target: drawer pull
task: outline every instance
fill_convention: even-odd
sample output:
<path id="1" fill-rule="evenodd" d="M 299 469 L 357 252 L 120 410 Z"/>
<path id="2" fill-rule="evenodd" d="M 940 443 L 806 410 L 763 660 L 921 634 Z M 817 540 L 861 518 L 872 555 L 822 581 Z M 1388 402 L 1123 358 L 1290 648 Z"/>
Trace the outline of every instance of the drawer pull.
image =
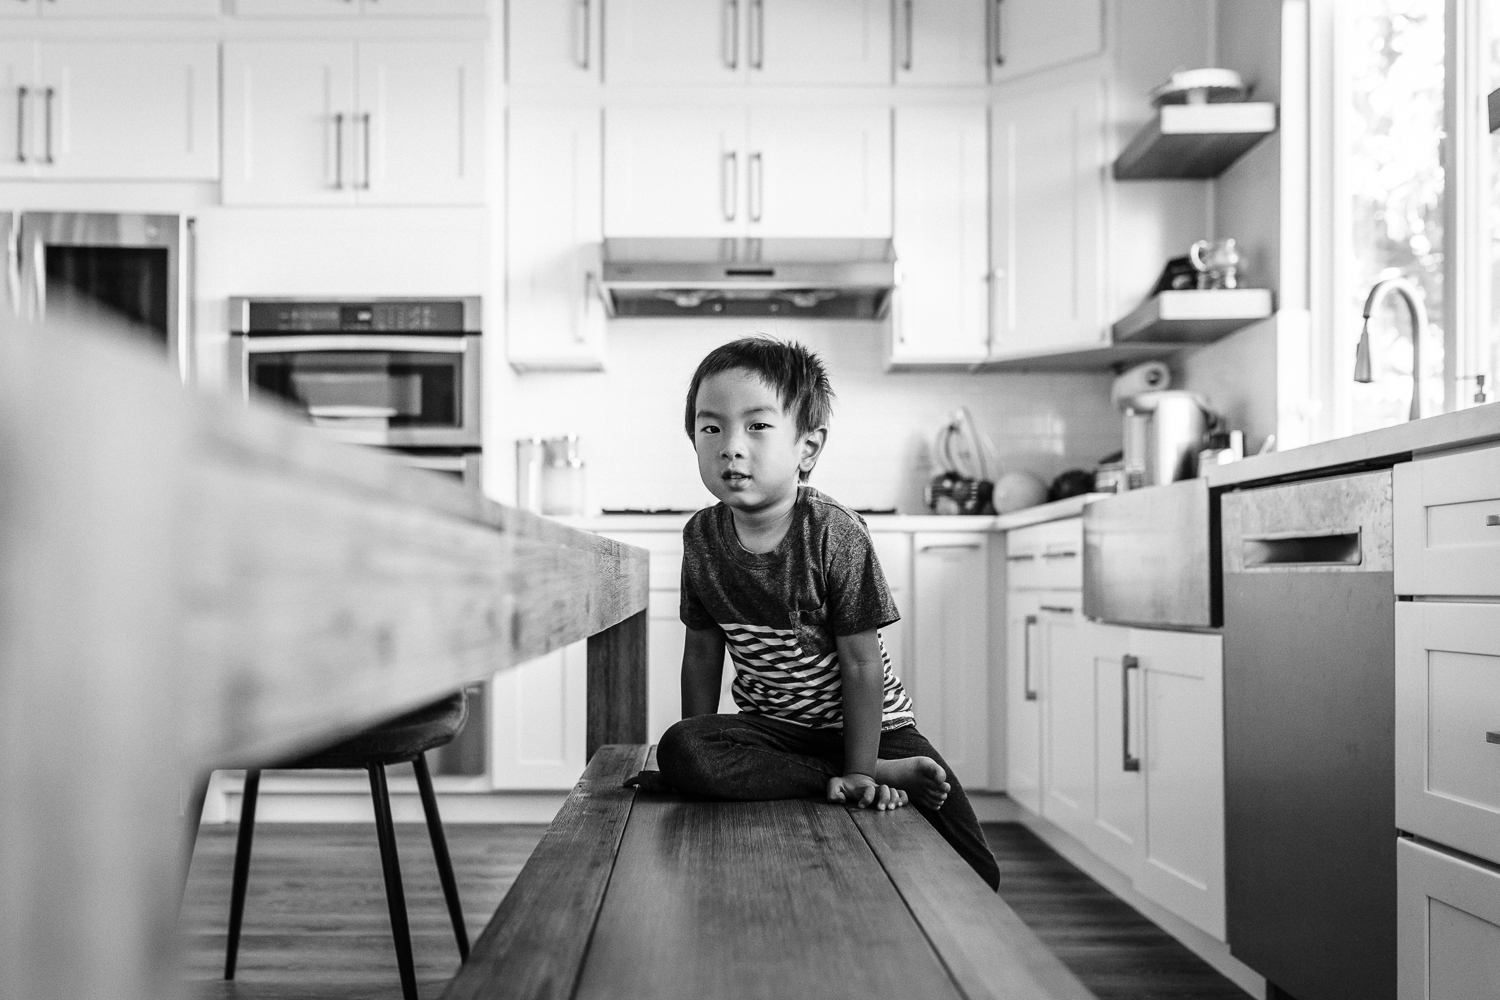
<path id="1" fill-rule="evenodd" d="M 1139 658 L 1133 655 L 1126 655 L 1121 658 L 1122 672 L 1122 771 L 1127 772 L 1139 772 L 1141 768 L 1141 759 L 1131 753 L 1131 719 L 1129 681 L 1130 671 L 1140 669 Z"/>
<path id="2" fill-rule="evenodd" d="M 1486 741 L 1493 744 L 1500 744 L 1500 731 L 1490 731 L 1486 733 Z"/>
<path id="3" fill-rule="evenodd" d="M 1486 516 L 1486 526 L 1495 526 L 1500 527 L 1500 514 L 1492 514 Z"/>
<path id="4" fill-rule="evenodd" d="M 1362 563 L 1361 530 L 1351 532 L 1316 534 L 1293 533 L 1244 538 L 1242 542 L 1243 563 L 1246 569 L 1275 566 L 1358 566 Z"/>
<path id="5" fill-rule="evenodd" d="M 1007 562 L 1018 562 L 1033 561 L 1037 558 L 1035 554 L 1019 554 L 1015 555 L 1009 555 L 1005 558 Z"/>
<path id="6" fill-rule="evenodd" d="M 1044 559 L 1060 559 L 1075 558 L 1079 555 L 1076 550 L 1063 550 L 1052 552 L 1045 552 L 1042 557 Z"/>
<path id="7" fill-rule="evenodd" d="M 1040 605 L 1040 610 L 1060 614 L 1073 614 L 1074 608 L 1067 606 L 1044 605 Z"/>

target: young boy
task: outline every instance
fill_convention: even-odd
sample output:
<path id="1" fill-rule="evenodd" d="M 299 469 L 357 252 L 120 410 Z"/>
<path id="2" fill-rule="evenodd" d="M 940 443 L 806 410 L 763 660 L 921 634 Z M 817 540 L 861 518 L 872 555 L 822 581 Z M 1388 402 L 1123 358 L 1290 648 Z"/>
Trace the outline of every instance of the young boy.
<path id="1" fill-rule="evenodd" d="M 899 620 L 862 518 L 805 484 L 825 446 L 833 395 L 822 362 L 801 345 L 751 337 L 719 347 L 700 363 L 687 393 L 686 430 L 695 447 L 701 481 L 721 502 L 696 514 L 685 527 L 681 617 L 688 629 L 681 678 L 683 718 L 659 740 L 660 779 L 681 792 L 728 799 L 754 800 L 819 796 L 860 807 L 898 808 L 910 801 L 992 888 L 998 885 L 998 868 L 956 775 L 915 726 L 912 702 L 892 672 L 878 629 Z M 716 715 L 726 643 L 736 670 L 732 690 L 740 714 Z"/>

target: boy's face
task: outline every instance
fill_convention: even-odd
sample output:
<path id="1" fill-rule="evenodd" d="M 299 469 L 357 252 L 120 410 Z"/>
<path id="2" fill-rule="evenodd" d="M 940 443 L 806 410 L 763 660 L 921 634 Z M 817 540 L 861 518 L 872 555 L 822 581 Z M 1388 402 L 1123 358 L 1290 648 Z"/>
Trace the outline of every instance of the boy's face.
<path id="1" fill-rule="evenodd" d="M 707 377 L 700 385 L 696 396 L 694 441 L 701 480 L 711 493 L 728 506 L 746 512 L 758 512 L 795 496 L 801 470 L 811 471 L 826 438 L 826 428 L 817 428 L 802 436 L 797 433 L 795 417 L 785 412 L 776 391 L 750 371 L 732 370 Z"/>

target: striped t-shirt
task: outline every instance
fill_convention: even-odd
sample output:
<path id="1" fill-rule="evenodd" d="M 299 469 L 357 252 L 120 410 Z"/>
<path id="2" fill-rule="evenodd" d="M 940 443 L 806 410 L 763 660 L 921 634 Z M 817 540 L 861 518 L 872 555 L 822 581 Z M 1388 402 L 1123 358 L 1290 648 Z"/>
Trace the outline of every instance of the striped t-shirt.
<path id="1" fill-rule="evenodd" d="M 732 694 L 740 711 L 768 715 L 811 728 L 842 728 L 842 682 L 835 638 L 884 627 L 900 620 L 862 518 L 813 488 L 801 485 L 788 534 L 772 553 L 750 553 L 739 544 L 729 508 L 721 504 L 697 512 L 685 527 L 681 604 L 681 620 L 691 629 L 721 628 L 735 669 Z M 882 729 L 893 729 L 914 723 L 912 702 L 894 673 L 882 638 L 879 644 L 884 665 Z"/>

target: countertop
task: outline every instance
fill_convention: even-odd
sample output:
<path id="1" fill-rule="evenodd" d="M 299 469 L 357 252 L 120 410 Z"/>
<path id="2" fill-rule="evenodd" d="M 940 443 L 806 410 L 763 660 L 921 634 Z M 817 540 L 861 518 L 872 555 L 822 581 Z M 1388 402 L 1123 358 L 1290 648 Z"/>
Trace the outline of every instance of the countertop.
<path id="1" fill-rule="evenodd" d="M 1500 440 L 1500 401 L 1290 450 L 1254 457 L 1210 469 L 1206 475 L 1210 488 L 1218 488 L 1305 478 L 1314 473 L 1352 467 L 1390 465 L 1413 456 Z"/>
<path id="2" fill-rule="evenodd" d="M 1001 515 L 952 515 L 915 514 L 869 515 L 864 517 L 872 531 L 946 531 L 959 532 L 982 531 L 1002 531 L 1080 515 L 1087 503 L 1109 494 L 1085 494 Z M 691 514 L 663 514 L 659 515 L 623 514 L 557 518 L 562 524 L 590 531 L 614 533 L 627 532 L 665 531 L 681 532 Z"/>

